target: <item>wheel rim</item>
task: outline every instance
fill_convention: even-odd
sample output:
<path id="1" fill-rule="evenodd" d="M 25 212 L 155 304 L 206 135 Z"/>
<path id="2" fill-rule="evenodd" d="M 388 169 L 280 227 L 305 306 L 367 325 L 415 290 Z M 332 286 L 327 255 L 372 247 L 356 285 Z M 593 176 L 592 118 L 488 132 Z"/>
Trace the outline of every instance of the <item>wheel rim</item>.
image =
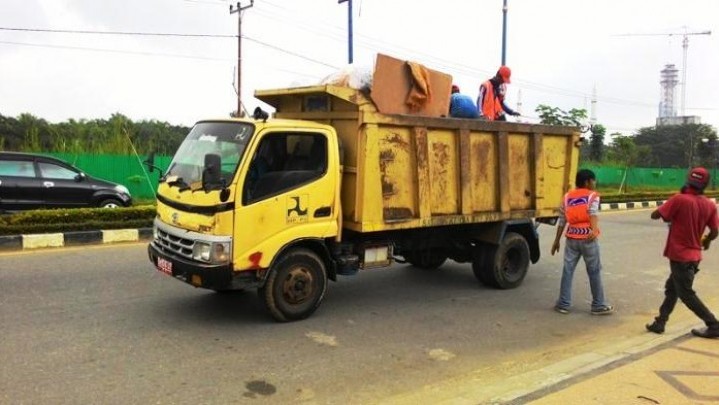
<path id="1" fill-rule="evenodd" d="M 522 251 L 519 249 L 514 248 L 508 250 L 505 255 L 504 259 L 502 262 L 502 270 L 507 280 L 513 282 L 518 280 L 521 276 L 524 259 Z"/>
<path id="2" fill-rule="evenodd" d="M 312 296 L 313 290 L 313 277 L 310 269 L 303 267 L 296 267 L 289 272 L 282 285 L 282 289 L 284 300 L 288 303 L 294 305 L 300 304 L 308 300 Z"/>
<path id="3" fill-rule="evenodd" d="M 117 208 L 120 206 L 117 203 L 111 202 L 103 205 L 103 208 Z"/>

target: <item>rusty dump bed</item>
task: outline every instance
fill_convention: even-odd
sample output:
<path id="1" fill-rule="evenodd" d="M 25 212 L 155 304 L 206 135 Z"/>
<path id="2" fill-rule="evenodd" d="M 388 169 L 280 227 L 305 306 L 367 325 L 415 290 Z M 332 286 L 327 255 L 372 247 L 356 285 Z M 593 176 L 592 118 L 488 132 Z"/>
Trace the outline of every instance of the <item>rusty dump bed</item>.
<path id="1" fill-rule="evenodd" d="M 379 113 L 373 102 L 360 91 L 348 87 L 323 86 L 257 91 L 256 97 L 275 107 L 277 118 L 308 120 L 330 125 L 335 128 L 341 142 L 343 159 L 342 202 L 344 228 L 365 232 L 467 223 L 493 222 L 507 219 L 549 217 L 556 216 L 564 193 L 571 188 L 577 168 L 580 136 L 577 128 L 448 118 L 436 118 L 406 115 L 388 115 Z"/>

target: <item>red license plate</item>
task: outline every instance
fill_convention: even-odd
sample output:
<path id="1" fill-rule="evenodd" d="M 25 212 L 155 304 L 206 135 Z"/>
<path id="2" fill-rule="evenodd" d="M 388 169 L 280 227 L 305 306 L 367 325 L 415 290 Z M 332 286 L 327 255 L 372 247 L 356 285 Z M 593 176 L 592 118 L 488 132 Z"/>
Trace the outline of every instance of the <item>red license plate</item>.
<path id="1" fill-rule="evenodd" d="M 172 262 L 163 258 L 159 257 L 158 256 L 156 266 L 158 270 L 159 271 L 168 275 L 172 276 Z"/>

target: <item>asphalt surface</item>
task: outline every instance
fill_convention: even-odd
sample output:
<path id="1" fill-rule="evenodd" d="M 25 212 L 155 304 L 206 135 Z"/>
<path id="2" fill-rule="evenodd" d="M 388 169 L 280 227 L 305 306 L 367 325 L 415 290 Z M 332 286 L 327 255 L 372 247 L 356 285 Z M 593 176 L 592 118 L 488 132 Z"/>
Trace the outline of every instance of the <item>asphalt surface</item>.
<path id="1" fill-rule="evenodd" d="M 275 323 L 261 311 L 255 292 L 224 295 L 191 287 L 157 272 L 147 260 L 145 244 L 86 247 L 0 254 L 0 319 L 4 329 L 0 347 L 0 403 L 321 403 L 488 403 L 523 395 L 522 387 L 546 387 L 553 381 L 530 381 L 533 371 L 604 349 L 610 351 L 628 341 L 651 344 L 654 338 L 642 330 L 660 303 L 668 265 L 661 254 L 667 227 L 649 219 L 649 210 L 604 213 L 601 217 L 605 291 L 618 311 L 612 316 L 598 317 L 589 315 L 589 288 L 581 263 L 576 275 L 574 305 L 570 314 L 560 315 L 551 310 L 558 291 L 562 257 L 548 255 L 555 227 L 540 227 L 543 258 L 533 267 L 521 288 L 501 292 L 478 285 L 468 264 L 447 263 L 440 271 L 426 272 L 404 265 L 369 271 L 330 284 L 325 302 L 309 320 L 285 324 Z M 708 299 L 719 283 L 717 252 L 710 249 L 696 283 L 700 295 L 719 313 L 719 302 Z M 682 334 L 696 319 L 679 304 L 666 334 Z"/>

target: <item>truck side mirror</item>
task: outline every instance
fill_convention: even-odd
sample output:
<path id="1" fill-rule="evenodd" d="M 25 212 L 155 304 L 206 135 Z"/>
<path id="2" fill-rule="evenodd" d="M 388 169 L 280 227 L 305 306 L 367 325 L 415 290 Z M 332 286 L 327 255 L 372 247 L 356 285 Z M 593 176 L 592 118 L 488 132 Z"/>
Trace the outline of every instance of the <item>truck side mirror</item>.
<path id="1" fill-rule="evenodd" d="M 155 152 L 151 152 L 143 163 L 148 167 L 150 173 L 154 172 L 155 168 Z"/>
<path id="2" fill-rule="evenodd" d="M 202 176 L 202 185 L 206 192 L 217 188 L 225 188 L 221 178 L 221 158 L 219 154 L 215 154 L 207 153 L 204 158 L 204 166 Z"/>
<path id="3" fill-rule="evenodd" d="M 163 176 L 162 169 L 155 164 L 155 152 L 150 152 L 146 160 L 142 162 L 142 163 L 148 167 L 150 173 L 154 172 L 154 170 L 156 170 L 160 173 L 160 177 L 162 177 Z"/>

